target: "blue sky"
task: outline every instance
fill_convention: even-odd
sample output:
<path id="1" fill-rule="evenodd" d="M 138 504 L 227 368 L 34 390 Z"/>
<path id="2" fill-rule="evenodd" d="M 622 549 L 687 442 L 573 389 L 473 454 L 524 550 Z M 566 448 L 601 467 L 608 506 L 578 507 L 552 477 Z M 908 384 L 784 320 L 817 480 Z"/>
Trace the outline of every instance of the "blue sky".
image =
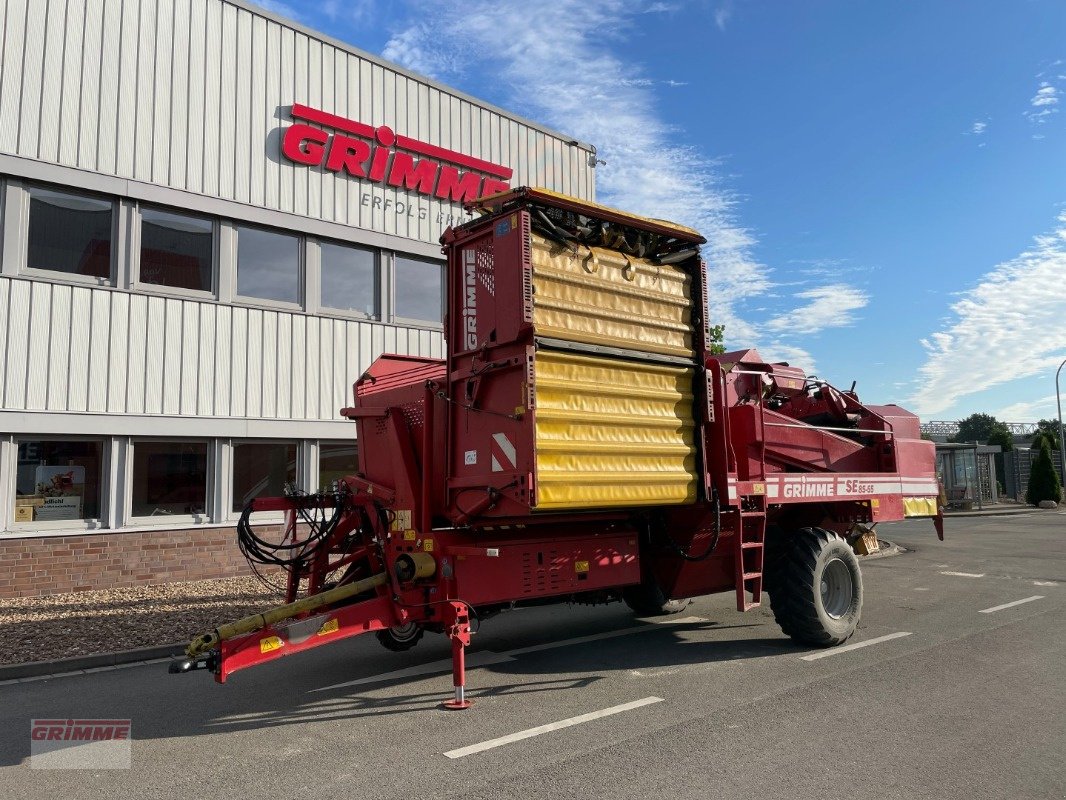
<path id="1" fill-rule="evenodd" d="M 711 318 L 725 323 L 730 347 L 756 346 L 766 355 L 790 360 L 841 386 L 857 379 L 860 396 L 871 402 L 899 402 L 929 419 L 957 419 L 977 410 L 1011 422 L 1055 415 L 1054 370 L 1066 354 L 1066 116 L 1066 4 L 1058 0 L 885 1 L 601 0 L 414 2 L 379 0 L 275 0 L 260 3 L 271 10 L 593 144 L 607 163 L 597 171 L 599 201 L 693 225 L 707 235 L 712 284 Z"/>

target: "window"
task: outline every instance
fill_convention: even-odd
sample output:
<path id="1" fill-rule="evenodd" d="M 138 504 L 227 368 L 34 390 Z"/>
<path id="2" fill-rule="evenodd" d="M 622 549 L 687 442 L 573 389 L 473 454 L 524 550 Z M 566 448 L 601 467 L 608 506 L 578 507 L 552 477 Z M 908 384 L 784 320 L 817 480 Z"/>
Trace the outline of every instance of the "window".
<path id="1" fill-rule="evenodd" d="M 96 519 L 100 517 L 100 488 L 103 446 L 101 441 L 85 440 L 62 441 L 40 440 L 18 441 L 17 454 L 15 510 L 14 519 L 16 523 L 49 522 Z"/>
<path id="2" fill-rule="evenodd" d="M 237 226 L 237 295 L 294 303 L 299 303 L 300 265 L 300 237 L 247 226 Z"/>
<path id="3" fill-rule="evenodd" d="M 319 486 L 328 490 L 332 483 L 340 479 L 358 473 L 358 452 L 356 442 L 339 443 L 335 442 L 321 442 L 319 449 Z"/>
<path id="4" fill-rule="evenodd" d="M 213 242 L 213 224 L 211 220 L 189 215 L 147 208 L 141 210 L 140 282 L 206 292 L 212 291 Z"/>
<path id="5" fill-rule="evenodd" d="M 321 306 L 329 308 L 357 312 L 370 317 L 378 317 L 378 276 L 376 252 L 368 249 L 323 242 L 320 246 L 321 260 Z"/>
<path id="6" fill-rule="evenodd" d="M 27 262 L 28 268 L 107 279 L 111 277 L 112 201 L 31 186 L 28 190 L 30 204 Z"/>
<path id="7" fill-rule="evenodd" d="M 419 260 L 397 255 L 395 259 L 395 316 L 400 318 L 423 321 L 442 322 L 442 265 L 438 262 Z"/>
<path id="8" fill-rule="evenodd" d="M 233 512 L 241 512 L 249 501 L 259 496 L 283 496 L 286 484 L 296 484 L 297 446 L 295 442 L 236 442 L 233 446 Z"/>
<path id="9" fill-rule="evenodd" d="M 202 442 L 158 441 L 137 441 L 133 443 L 132 486 L 132 517 L 159 517 L 201 514 L 205 512 L 207 492 L 207 444 Z"/>

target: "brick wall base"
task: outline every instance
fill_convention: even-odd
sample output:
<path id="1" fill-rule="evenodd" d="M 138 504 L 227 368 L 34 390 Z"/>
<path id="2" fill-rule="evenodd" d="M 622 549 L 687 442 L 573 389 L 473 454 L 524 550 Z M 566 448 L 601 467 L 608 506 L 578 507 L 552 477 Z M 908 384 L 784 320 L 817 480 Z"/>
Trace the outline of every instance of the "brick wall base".
<path id="1" fill-rule="evenodd" d="M 62 593 L 172 582 L 241 576 L 252 573 L 237 545 L 235 528 L 211 528 L 23 538 L 0 540 L 0 598 L 38 597 Z"/>

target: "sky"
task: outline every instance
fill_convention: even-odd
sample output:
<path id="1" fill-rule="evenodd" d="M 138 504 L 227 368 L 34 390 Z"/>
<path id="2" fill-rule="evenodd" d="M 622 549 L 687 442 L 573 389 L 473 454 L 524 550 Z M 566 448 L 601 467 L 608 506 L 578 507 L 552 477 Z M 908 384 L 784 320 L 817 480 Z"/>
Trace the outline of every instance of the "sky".
<path id="1" fill-rule="evenodd" d="M 1066 357 L 1066 112 L 1066 4 L 1060 0 L 809 0 L 554 0 L 438 2 L 434 0 L 258 0 L 267 9 L 598 147 L 597 201 L 696 227 L 707 237 L 711 322 L 724 324 L 729 349 L 756 347 L 767 358 L 787 360 L 841 387 L 852 383 L 866 402 L 901 404 L 928 420 L 956 420 L 978 411 L 1015 423 L 1055 417 L 1055 370 Z"/>

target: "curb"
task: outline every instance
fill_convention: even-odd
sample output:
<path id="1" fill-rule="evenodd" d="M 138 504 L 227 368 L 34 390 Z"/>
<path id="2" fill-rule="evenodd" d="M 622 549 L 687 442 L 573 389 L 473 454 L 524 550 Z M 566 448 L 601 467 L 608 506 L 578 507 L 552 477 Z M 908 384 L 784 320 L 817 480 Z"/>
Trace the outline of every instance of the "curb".
<path id="1" fill-rule="evenodd" d="M 943 515 L 945 520 L 956 518 L 991 517 L 1008 517 L 1050 512 L 1055 513 L 1055 509 L 1042 509 L 1035 507 L 1027 507 L 1027 508 L 1004 510 L 992 510 L 992 509 L 968 511 L 947 512 Z"/>
<path id="2" fill-rule="evenodd" d="M 174 644 L 141 648 L 124 651 L 96 654 L 46 661 L 29 662 L 0 666 L 0 681 L 5 681 L 82 671 L 97 668 L 113 667 L 124 664 L 165 658 L 183 652 L 186 642 Z"/>

